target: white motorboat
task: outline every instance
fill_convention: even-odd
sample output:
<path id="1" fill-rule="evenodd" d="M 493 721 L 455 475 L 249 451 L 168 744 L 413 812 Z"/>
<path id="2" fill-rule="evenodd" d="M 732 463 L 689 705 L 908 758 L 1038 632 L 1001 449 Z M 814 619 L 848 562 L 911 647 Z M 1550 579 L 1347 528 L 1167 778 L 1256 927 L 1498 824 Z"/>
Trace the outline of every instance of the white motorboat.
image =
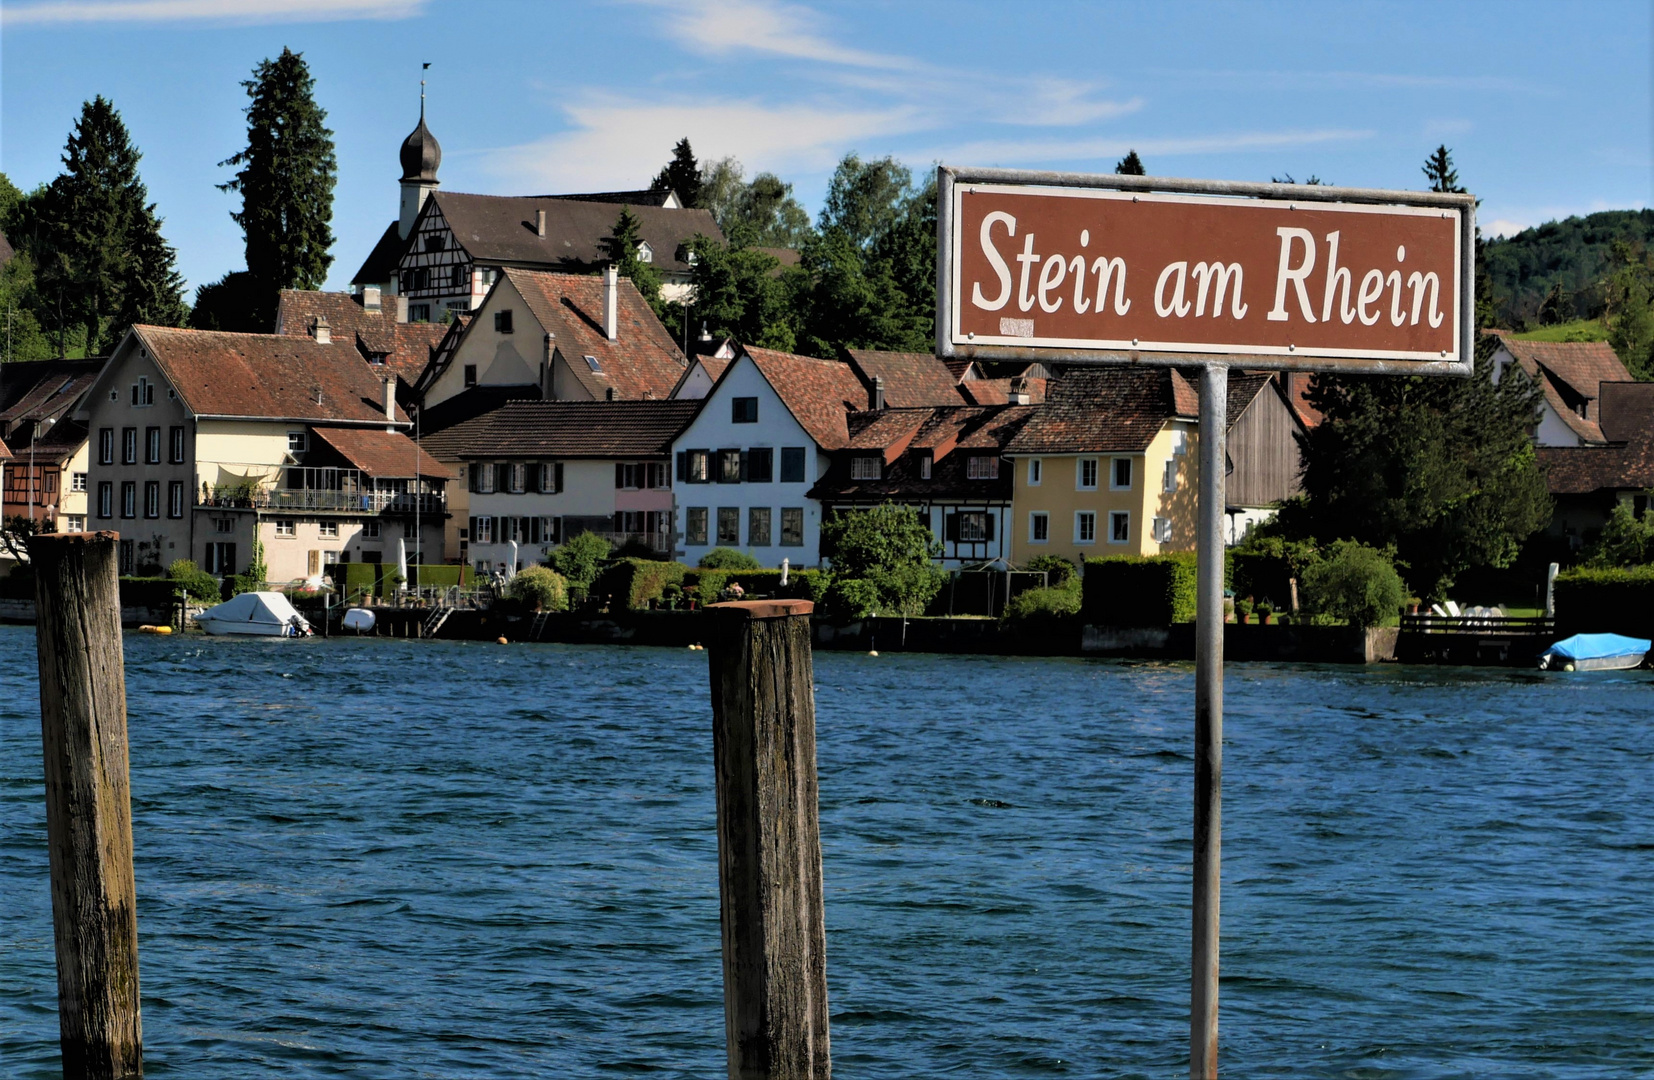
<path id="1" fill-rule="evenodd" d="M 301 617 L 282 593 L 266 591 L 241 593 L 228 601 L 204 611 L 194 617 L 198 625 L 208 634 L 283 637 L 307 637 L 313 632 L 308 621 Z"/>

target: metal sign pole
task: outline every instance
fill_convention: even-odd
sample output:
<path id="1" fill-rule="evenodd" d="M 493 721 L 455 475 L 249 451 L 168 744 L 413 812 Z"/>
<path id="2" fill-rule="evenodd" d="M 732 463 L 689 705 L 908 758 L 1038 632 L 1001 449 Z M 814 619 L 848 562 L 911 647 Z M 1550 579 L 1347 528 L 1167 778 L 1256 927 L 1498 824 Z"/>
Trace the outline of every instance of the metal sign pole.
<path id="1" fill-rule="evenodd" d="M 1197 512 L 1197 585 L 1195 747 L 1190 1043 L 1192 1080 L 1216 1080 L 1218 1052 L 1219 916 L 1220 912 L 1223 651 L 1224 617 L 1224 561 L 1223 520 L 1225 507 L 1227 367 L 1220 363 L 1202 367 L 1199 390 L 1199 484 Z"/>

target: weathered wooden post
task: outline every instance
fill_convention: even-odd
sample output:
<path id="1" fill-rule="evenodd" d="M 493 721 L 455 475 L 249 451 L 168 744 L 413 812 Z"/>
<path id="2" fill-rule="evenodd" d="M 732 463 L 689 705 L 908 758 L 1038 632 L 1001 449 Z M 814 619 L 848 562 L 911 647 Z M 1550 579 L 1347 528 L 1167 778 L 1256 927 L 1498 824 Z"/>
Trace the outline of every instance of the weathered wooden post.
<path id="1" fill-rule="evenodd" d="M 117 567 L 117 533 L 38 534 L 27 541 L 36 576 L 37 636 L 48 839 L 64 1077 L 70 1080 L 141 1077 L 142 1047 L 125 693 Z"/>
<path id="2" fill-rule="evenodd" d="M 819 829 L 809 600 L 716 603 L 708 611 L 716 621 L 709 649 L 715 762 L 728 1075 L 731 1080 L 828 1080 L 830 1061 L 822 861 Z"/>

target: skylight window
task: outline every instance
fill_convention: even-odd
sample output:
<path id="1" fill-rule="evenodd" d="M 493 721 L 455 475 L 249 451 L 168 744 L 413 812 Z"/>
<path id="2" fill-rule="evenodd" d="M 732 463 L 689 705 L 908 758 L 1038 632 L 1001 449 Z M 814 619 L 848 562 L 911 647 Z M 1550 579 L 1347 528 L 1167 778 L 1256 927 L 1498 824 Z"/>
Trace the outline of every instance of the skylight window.
<path id="1" fill-rule="evenodd" d="M 602 369 L 598 358 L 592 355 L 585 355 L 584 359 L 591 371 L 598 373 L 602 373 Z"/>

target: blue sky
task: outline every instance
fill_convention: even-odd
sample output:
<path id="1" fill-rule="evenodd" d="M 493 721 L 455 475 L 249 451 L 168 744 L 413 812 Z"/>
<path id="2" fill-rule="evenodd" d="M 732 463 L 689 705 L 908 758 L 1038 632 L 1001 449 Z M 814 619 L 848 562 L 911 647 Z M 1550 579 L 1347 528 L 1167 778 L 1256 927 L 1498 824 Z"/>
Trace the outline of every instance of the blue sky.
<path id="1" fill-rule="evenodd" d="M 686 133 L 702 158 L 736 155 L 749 171 L 777 171 L 814 214 L 835 161 L 847 151 L 894 156 L 920 170 L 934 162 L 1108 171 L 1127 148 L 1138 148 L 1151 174 L 1239 179 L 1316 175 L 1343 185 L 1420 188 L 1419 163 L 1441 141 L 1451 147 L 1463 182 L 1483 199 L 1481 223 L 1498 234 L 1570 214 L 1654 204 L 1654 43 L 1649 0 L 1528 3 L 1044 3 L 623 0 L 577 3 L 417 0 L 8 0 L 0 10 L 0 169 L 25 190 L 51 178 L 81 101 L 100 93 L 115 101 L 144 154 L 142 172 L 191 288 L 241 266 L 241 236 L 228 215 L 237 198 L 214 189 L 230 171 L 216 166 L 245 143 L 242 81 L 258 61 L 288 46 L 305 54 L 339 148 L 332 287 L 343 288 L 397 207 L 397 147 L 417 119 L 420 62 L 431 61 L 428 119 L 445 152 L 440 176 L 446 190 L 520 194 L 643 186 Z"/>

